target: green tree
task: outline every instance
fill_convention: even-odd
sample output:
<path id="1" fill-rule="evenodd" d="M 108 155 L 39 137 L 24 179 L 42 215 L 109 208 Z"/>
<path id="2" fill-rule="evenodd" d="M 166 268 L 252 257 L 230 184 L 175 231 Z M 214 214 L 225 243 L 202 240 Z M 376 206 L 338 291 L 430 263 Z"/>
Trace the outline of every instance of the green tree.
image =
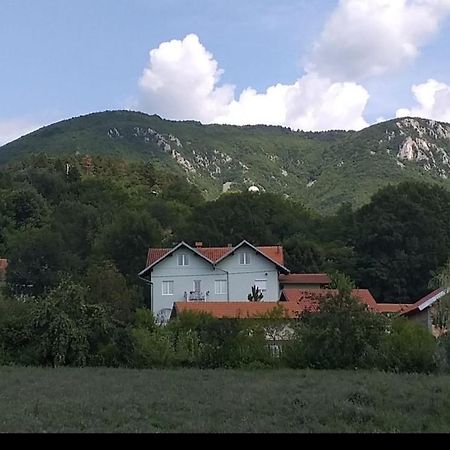
<path id="1" fill-rule="evenodd" d="M 395 302 L 416 301 L 428 292 L 428 283 L 433 273 L 446 262 L 450 255 L 450 229 L 447 225 L 450 221 L 450 193 L 439 186 L 413 182 L 405 182 L 395 186 L 388 186 L 373 196 L 369 204 L 356 211 L 354 244 L 358 257 L 358 262 L 354 277 L 360 286 L 370 288 L 377 299 Z"/>
<path id="2" fill-rule="evenodd" d="M 296 357 L 297 362 L 307 367 L 322 369 L 348 369 L 358 367 L 372 367 L 386 329 L 386 318 L 378 313 L 370 311 L 367 306 L 351 295 L 352 285 L 340 276 L 337 293 L 333 291 L 326 295 L 311 300 L 317 302 L 318 307 L 317 311 L 306 311 L 301 314 L 296 336 L 298 345 L 293 344 L 296 350 L 302 353 Z"/>
<path id="3" fill-rule="evenodd" d="M 448 292 L 432 306 L 432 320 L 433 324 L 441 335 L 447 332 L 450 324 L 450 295 Z M 432 289 L 436 289 L 441 288 L 446 289 L 450 288 L 450 260 L 448 260 L 444 266 L 433 276 L 429 283 L 429 287 Z"/>
<path id="4" fill-rule="evenodd" d="M 121 273 L 125 275 L 133 282 L 137 282 L 137 274 L 145 268 L 145 261 L 147 252 L 149 247 L 159 246 L 161 240 L 162 232 L 160 225 L 155 220 L 144 213 L 133 211 L 123 210 L 116 215 L 113 221 L 110 225 L 106 226 L 96 242 L 96 253 L 103 258 L 113 261 Z"/>
<path id="5" fill-rule="evenodd" d="M 302 273 L 316 273 L 322 271 L 324 266 L 325 260 L 321 250 L 315 242 L 306 240 L 300 235 L 295 235 L 284 242 L 284 246 L 286 262 L 286 266 L 293 272 Z"/>
<path id="6" fill-rule="evenodd" d="M 58 284 L 63 273 L 77 274 L 79 270 L 79 260 L 71 254 L 66 251 L 65 244 L 60 234 L 47 227 L 37 228 L 24 228 L 8 235 L 7 244 L 7 252 L 9 263 L 7 274 L 7 281 L 11 289 L 17 293 L 27 293 L 35 295 L 40 295 L 47 289 L 54 287 Z"/>
<path id="7" fill-rule="evenodd" d="M 248 296 L 248 300 L 251 302 L 260 302 L 263 298 L 264 297 L 263 293 L 258 287 L 254 286 L 252 286 L 250 295 L 249 293 Z"/>
<path id="8" fill-rule="evenodd" d="M 41 364 L 57 366 L 66 365 L 82 366 L 87 364 L 91 355 L 96 353 L 99 336 L 107 333 L 110 326 L 110 321 L 104 307 L 97 305 L 89 304 L 86 299 L 86 287 L 75 283 L 69 279 L 65 279 L 53 290 L 46 296 L 34 302 L 33 309 L 33 320 L 31 324 L 32 342 Z"/>
<path id="9" fill-rule="evenodd" d="M 86 296 L 87 303 L 101 305 L 108 309 L 111 313 L 112 317 L 124 323 L 130 322 L 133 313 L 136 306 L 136 300 L 127 285 L 125 277 L 120 273 L 112 262 L 106 261 L 89 266 L 85 280 L 88 290 Z"/>
<path id="10" fill-rule="evenodd" d="M 437 345 L 436 340 L 430 332 L 422 325 L 413 322 L 405 318 L 401 317 L 393 320 L 389 333 L 385 334 L 379 353 L 380 357 L 381 368 L 401 372 L 432 372 L 436 367 L 436 355 Z"/>

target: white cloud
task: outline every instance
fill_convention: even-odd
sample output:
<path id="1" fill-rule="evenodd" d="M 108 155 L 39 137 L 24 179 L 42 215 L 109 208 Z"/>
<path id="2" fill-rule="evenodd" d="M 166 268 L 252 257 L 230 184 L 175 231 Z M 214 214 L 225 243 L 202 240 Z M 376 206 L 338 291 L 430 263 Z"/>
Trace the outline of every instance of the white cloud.
<path id="1" fill-rule="evenodd" d="M 354 83 L 332 83 L 327 79 L 321 78 L 311 72 L 290 85 L 279 84 L 269 87 L 264 94 L 259 94 L 254 90 L 250 88 L 243 91 L 238 100 L 234 100 L 229 106 L 227 114 L 215 118 L 215 122 L 240 125 L 245 124 L 268 124 L 288 126 L 294 129 L 311 130 L 338 129 L 361 129 L 368 125 L 361 115 L 369 98 L 367 91 L 361 86 Z"/>
<path id="2" fill-rule="evenodd" d="M 202 44 L 196 34 L 191 34 L 182 39 L 163 43 L 157 48 L 150 51 L 150 60 L 139 81 L 140 94 L 137 102 L 133 105 L 149 113 L 156 113 L 170 119 L 194 119 L 205 123 L 248 124 L 271 124 L 306 130 L 347 129 L 361 129 L 368 125 L 363 116 L 369 97 L 367 90 L 359 82 L 364 78 L 381 75 L 402 68 L 419 54 L 422 47 L 433 38 L 442 22 L 450 12 L 450 0 L 341 0 L 326 25 L 310 56 L 305 75 L 290 84 L 274 84 L 261 93 L 250 87 L 236 94 L 234 85 L 220 85 L 222 71 L 213 56 Z M 433 95 L 432 113 L 441 114 L 445 103 L 443 90 L 437 90 Z M 430 94 L 424 94 L 430 103 Z"/>
<path id="3" fill-rule="evenodd" d="M 163 43 L 156 49 L 150 50 L 150 62 L 139 81 L 141 93 L 138 106 L 149 112 L 153 112 L 170 119 L 194 119 L 207 122 L 218 115 L 223 114 L 234 96 L 234 87 L 229 85 L 216 86 L 223 71 L 218 69 L 218 64 L 200 42 L 198 37 L 194 34 L 189 34 L 182 41 L 178 40 Z"/>
<path id="4" fill-rule="evenodd" d="M 41 127 L 42 125 L 30 120 L 24 119 L 10 119 L 6 120 L 0 120 L 0 146 L 12 141 Z"/>
<path id="5" fill-rule="evenodd" d="M 264 94 L 247 87 L 236 100 L 234 86 L 219 84 L 222 71 L 213 57 L 200 42 L 196 35 L 191 34 L 182 39 L 163 43 L 156 49 L 151 50 L 149 64 L 139 81 L 140 96 L 136 106 L 150 113 L 156 113 L 170 119 L 193 119 L 208 123 L 221 123 L 241 125 L 252 124 L 267 124 L 288 126 L 297 129 L 313 130 L 332 129 L 360 129 L 367 125 L 362 115 L 369 96 L 364 88 L 354 83 L 334 83 L 313 73 L 309 73 L 290 85 L 277 84 L 268 88 Z"/>
<path id="6" fill-rule="evenodd" d="M 366 77 L 377 76 L 403 67 L 414 59 L 419 53 L 421 47 L 431 40 L 438 30 L 441 23 L 450 12 L 450 0 L 342 0 L 326 24 L 321 36 L 315 46 L 308 69 L 316 71 L 322 76 L 340 80 L 360 80 Z"/>
<path id="7" fill-rule="evenodd" d="M 403 117 L 407 116 L 420 117 L 442 121 L 450 122 L 450 86 L 446 84 L 430 78 L 427 82 L 413 86 L 412 91 L 418 104 L 414 107 L 410 109 L 404 108 L 397 110 L 396 117 Z"/>

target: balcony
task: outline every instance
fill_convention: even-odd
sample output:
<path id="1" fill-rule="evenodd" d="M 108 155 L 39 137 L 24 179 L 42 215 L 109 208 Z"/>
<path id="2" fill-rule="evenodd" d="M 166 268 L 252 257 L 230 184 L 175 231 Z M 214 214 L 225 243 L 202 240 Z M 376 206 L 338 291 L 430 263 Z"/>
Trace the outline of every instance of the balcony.
<path id="1" fill-rule="evenodd" d="M 185 292 L 184 295 L 184 299 L 187 301 L 206 301 L 207 298 L 209 294 L 209 291 L 205 292 L 197 291 L 191 291 L 189 292 Z"/>

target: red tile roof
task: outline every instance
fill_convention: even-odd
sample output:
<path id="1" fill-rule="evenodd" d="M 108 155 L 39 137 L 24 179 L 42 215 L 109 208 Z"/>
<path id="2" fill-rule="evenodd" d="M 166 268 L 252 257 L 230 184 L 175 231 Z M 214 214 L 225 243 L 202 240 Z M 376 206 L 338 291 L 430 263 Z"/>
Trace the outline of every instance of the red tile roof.
<path id="1" fill-rule="evenodd" d="M 248 302 L 243 301 L 239 302 L 175 302 L 174 305 L 175 315 L 187 311 L 208 313 L 217 318 L 246 318 L 257 317 L 266 314 L 274 309 L 280 304 L 284 307 L 289 317 L 293 318 L 296 317 L 289 307 L 277 302 Z"/>
<path id="2" fill-rule="evenodd" d="M 327 274 L 323 273 L 313 274 L 315 273 L 302 273 L 300 274 L 296 274 L 280 275 L 279 280 L 281 284 L 316 284 L 327 285 L 331 283 L 331 279 Z"/>
<path id="3" fill-rule="evenodd" d="M 299 305 L 298 309 L 300 313 L 306 310 L 316 311 L 319 298 L 330 294 L 335 295 L 338 290 L 328 289 L 284 289 L 282 292 L 282 299 L 283 299 L 290 303 L 295 303 Z M 376 311 L 378 310 L 376 302 L 368 289 L 354 289 L 351 294 L 363 303 L 367 305 L 371 310 Z"/>
<path id="4" fill-rule="evenodd" d="M 175 302 L 174 307 L 175 315 L 185 311 L 202 312 L 207 313 L 218 318 L 244 318 L 257 317 L 265 314 L 271 311 L 277 306 L 281 306 L 284 310 L 288 318 L 298 318 L 301 313 L 307 310 L 316 312 L 318 304 L 318 298 L 331 293 L 334 294 L 338 291 L 333 290 L 317 289 L 306 290 L 292 289 L 285 289 L 283 292 L 283 298 L 287 301 L 273 302 L 251 302 L 247 301 L 219 302 Z M 353 295 L 372 310 L 377 312 L 377 306 L 374 299 L 368 290 L 357 289 L 353 291 Z"/>
<path id="5" fill-rule="evenodd" d="M 257 247 L 261 252 L 281 265 L 284 266 L 284 256 L 283 247 L 281 246 L 260 246 L 262 247 Z"/>
<path id="6" fill-rule="evenodd" d="M 6 270 L 8 266 L 8 260 L 6 259 L 0 259 L 0 271 L 6 271 Z"/>
<path id="7" fill-rule="evenodd" d="M 381 303 L 377 303 L 377 308 L 380 313 L 401 313 L 407 310 L 411 305 L 412 304 L 405 304 Z"/>
<path id="8" fill-rule="evenodd" d="M 235 247 L 194 247 L 198 252 L 214 263 L 227 254 L 233 251 Z M 279 264 L 284 266 L 284 261 L 283 246 L 263 246 L 261 247 L 257 247 L 262 253 Z M 147 261 L 147 267 L 156 262 L 173 249 L 171 248 L 151 248 L 148 250 Z"/>

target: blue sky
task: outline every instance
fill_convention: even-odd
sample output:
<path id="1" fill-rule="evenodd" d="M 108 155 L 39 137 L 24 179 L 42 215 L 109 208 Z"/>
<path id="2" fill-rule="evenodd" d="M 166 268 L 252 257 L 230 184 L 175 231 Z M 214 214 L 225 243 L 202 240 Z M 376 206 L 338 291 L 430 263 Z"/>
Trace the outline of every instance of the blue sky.
<path id="1" fill-rule="evenodd" d="M 205 122 L 234 123 L 271 123 L 306 129 L 361 128 L 382 118 L 386 119 L 409 113 L 450 121 L 450 62 L 448 55 L 450 40 L 450 2 L 446 0 L 389 0 L 395 7 L 388 6 L 387 0 L 115 0 L 0 0 L 0 144 L 38 126 L 68 117 L 109 109 L 132 108 L 174 119 L 196 119 Z M 413 85 L 419 86 L 415 95 L 412 91 Z M 191 86 L 198 86 L 197 92 L 191 92 Z"/>

